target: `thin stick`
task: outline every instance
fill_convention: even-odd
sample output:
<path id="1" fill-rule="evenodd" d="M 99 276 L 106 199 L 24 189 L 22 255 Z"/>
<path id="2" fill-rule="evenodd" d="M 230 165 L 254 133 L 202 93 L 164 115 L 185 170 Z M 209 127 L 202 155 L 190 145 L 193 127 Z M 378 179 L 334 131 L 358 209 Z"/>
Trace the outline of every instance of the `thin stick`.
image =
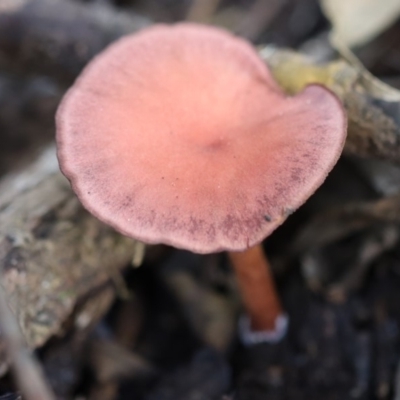
<path id="1" fill-rule="evenodd" d="M 45 380 L 40 366 L 27 348 L 25 342 L 18 325 L 7 303 L 3 288 L 0 283 L 0 326 L 2 339 L 5 341 L 6 349 L 12 368 L 18 387 L 21 391 L 25 400 L 56 400 L 50 388 Z"/>
<path id="2" fill-rule="evenodd" d="M 236 274 L 243 300 L 251 321 L 251 328 L 255 331 L 271 331 L 275 329 L 277 318 L 282 315 L 283 311 L 275 286 L 271 271 L 270 266 L 261 246 L 257 245 L 243 252 L 230 252 L 229 255 L 231 262 Z"/>

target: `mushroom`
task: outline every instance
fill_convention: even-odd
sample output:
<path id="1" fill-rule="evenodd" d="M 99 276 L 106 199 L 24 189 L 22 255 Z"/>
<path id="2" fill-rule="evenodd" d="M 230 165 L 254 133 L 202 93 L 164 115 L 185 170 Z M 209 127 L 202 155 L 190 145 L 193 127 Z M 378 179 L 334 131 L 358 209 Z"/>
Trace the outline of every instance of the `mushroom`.
<path id="1" fill-rule="evenodd" d="M 270 234 L 319 187 L 340 156 L 346 136 L 346 117 L 339 101 L 328 89 L 312 84 L 295 97 L 287 97 L 273 79 L 268 69 L 250 44 L 220 29 L 182 22 L 174 26 L 157 25 L 118 40 L 99 55 L 88 65 L 64 98 L 57 113 L 57 142 L 60 167 L 84 206 L 94 215 L 122 233 L 147 243 L 162 243 L 199 253 L 228 251 L 237 276 L 249 317 L 243 324 L 248 331 L 246 341 L 278 340 L 286 329 L 287 321 L 275 289 L 270 270 L 260 244 Z"/>

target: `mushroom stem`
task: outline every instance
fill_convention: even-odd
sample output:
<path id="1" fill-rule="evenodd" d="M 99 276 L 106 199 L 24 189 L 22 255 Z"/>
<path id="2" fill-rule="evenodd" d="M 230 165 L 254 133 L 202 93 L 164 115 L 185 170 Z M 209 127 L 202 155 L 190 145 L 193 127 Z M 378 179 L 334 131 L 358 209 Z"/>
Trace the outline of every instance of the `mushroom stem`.
<path id="1" fill-rule="evenodd" d="M 229 252 L 229 257 L 236 274 L 239 286 L 245 306 L 251 322 L 251 329 L 254 331 L 275 331 L 277 318 L 283 314 L 283 309 L 277 293 L 269 263 L 260 244 L 241 252 Z"/>

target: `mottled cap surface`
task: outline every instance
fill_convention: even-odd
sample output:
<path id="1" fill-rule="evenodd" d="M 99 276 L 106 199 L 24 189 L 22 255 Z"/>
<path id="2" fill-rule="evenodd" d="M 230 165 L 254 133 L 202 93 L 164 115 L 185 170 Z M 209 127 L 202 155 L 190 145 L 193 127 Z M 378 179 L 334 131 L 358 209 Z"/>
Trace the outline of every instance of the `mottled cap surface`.
<path id="1" fill-rule="evenodd" d="M 83 204 L 92 213 L 124 234 L 149 243 L 164 243 L 201 253 L 225 250 L 242 250 L 263 240 L 312 194 L 323 181 L 339 157 L 345 140 L 346 120 L 342 107 L 336 97 L 323 87 L 312 85 L 293 98 L 284 95 L 255 51 L 249 44 L 220 29 L 185 23 L 172 26 L 157 25 L 115 42 L 89 64 L 64 98 L 57 113 L 57 141 L 60 166 Z"/>

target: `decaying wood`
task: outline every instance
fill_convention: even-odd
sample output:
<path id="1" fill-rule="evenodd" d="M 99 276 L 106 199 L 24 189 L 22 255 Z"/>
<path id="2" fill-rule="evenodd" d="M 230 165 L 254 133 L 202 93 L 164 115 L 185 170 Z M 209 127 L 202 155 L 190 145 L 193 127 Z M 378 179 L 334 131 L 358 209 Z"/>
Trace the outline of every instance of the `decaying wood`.
<path id="1" fill-rule="evenodd" d="M 44 378 L 43 373 L 39 364 L 32 356 L 26 347 L 24 340 L 14 316 L 8 306 L 6 297 L 0 284 L 0 326 L 2 337 L 6 344 L 8 354 L 18 386 L 22 392 L 26 400 L 55 400 L 50 388 Z"/>
<path id="2" fill-rule="evenodd" d="M 110 280 L 123 266 L 127 265 L 134 255 L 134 241 L 120 235 L 91 216 L 84 210 L 71 190 L 68 182 L 59 171 L 54 147 L 49 147 L 36 162 L 23 171 L 6 176 L 0 183 L 0 266 L 2 273 L 2 284 L 7 292 L 9 304 L 16 315 L 30 348 L 40 346 L 52 335 L 60 333 L 64 322 L 82 296 Z"/>
<path id="3" fill-rule="evenodd" d="M 4 4 L 0 1 L 0 66 L 15 71 L 21 70 L 25 72 L 46 74 L 57 77 L 60 82 L 71 83 L 86 63 L 108 44 L 124 34 L 136 31 L 150 24 L 146 18 L 130 14 L 129 16 L 103 4 L 84 4 L 62 0 L 6 0 Z"/>

